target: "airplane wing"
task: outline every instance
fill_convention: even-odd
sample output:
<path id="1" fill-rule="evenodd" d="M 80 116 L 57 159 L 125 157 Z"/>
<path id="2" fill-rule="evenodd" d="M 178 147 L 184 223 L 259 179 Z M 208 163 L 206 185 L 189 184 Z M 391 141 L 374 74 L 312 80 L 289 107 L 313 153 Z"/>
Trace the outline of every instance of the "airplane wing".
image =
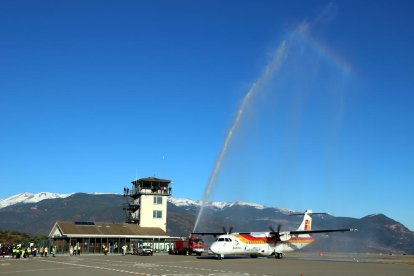
<path id="1" fill-rule="evenodd" d="M 304 234 L 312 234 L 321 233 L 338 232 L 349 232 L 347 231 L 355 232 L 358 230 L 356 229 L 351 228 L 348 228 L 344 229 L 333 229 L 315 230 L 300 230 L 288 231 L 291 235 Z"/>
<path id="2" fill-rule="evenodd" d="M 203 235 L 201 236 L 208 235 L 217 236 L 222 235 L 229 234 L 225 232 L 193 232 L 190 234 L 195 235 Z"/>
<path id="3" fill-rule="evenodd" d="M 221 232 L 195 232 L 190 234 L 199 235 L 211 235 L 215 237 L 219 235 L 231 234 L 233 229 L 233 226 L 231 226 L 229 230 L 225 229 L 227 228 L 223 226 L 223 231 Z"/>

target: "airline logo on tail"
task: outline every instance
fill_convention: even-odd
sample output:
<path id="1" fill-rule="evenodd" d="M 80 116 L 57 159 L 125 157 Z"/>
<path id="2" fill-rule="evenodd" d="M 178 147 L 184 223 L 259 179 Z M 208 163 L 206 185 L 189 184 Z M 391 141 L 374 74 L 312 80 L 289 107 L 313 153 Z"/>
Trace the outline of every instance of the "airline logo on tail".
<path id="1" fill-rule="evenodd" d="M 302 222 L 299 227 L 298 230 L 309 231 L 311 230 L 312 219 L 312 215 L 315 214 L 326 214 L 324 213 L 313 213 L 313 211 L 311 210 L 307 210 L 303 213 L 292 213 L 289 215 L 302 215 L 304 216 Z"/>
<path id="2" fill-rule="evenodd" d="M 305 221 L 305 225 L 304 230 L 311 230 L 311 224 L 309 219 L 306 219 Z"/>

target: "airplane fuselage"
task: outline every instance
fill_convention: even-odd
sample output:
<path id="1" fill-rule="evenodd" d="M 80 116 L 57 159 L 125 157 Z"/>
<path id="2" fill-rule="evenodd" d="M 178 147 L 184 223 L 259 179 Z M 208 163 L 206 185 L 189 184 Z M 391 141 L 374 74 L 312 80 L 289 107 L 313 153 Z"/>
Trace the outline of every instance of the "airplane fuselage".
<path id="1" fill-rule="evenodd" d="M 253 232 L 248 234 L 236 233 L 223 235 L 219 236 L 215 242 L 211 245 L 210 249 L 211 253 L 215 254 L 218 258 L 222 258 L 226 255 L 249 255 L 253 257 L 262 256 L 269 256 L 273 255 L 280 257 L 285 252 L 290 252 L 301 249 L 314 241 L 314 240 L 311 236 L 306 234 L 302 235 L 291 235 L 287 241 L 283 241 L 268 232 Z"/>
<path id="2" fill-rule="evenodd" d="M 226 255 L 249 255 L 252 257 L 265 256 L 269 256 L 273 255 L 277 258 L 282 258 L 283 253 L 298 250 L 308 245 L 314 241 L 314 238 L 310 235 L 313 234 L 340 232 L 357 231 L 357 229 L 350 228 L 336 229 L 329 229 L 311 230 L 312 214 L 327 214 L 325 213 L 313 213 L 312 210 L 307 210 L 303 213 L 293 213 L 290 215 L 304 215 L 302 222 L 297 230 L 287 231 L 280 231 L 281 225 L 280 223 L 276 231 L 270 226 L 270 232 L 231 233 L 231 230 L 225 234 L 226 232 L 224 228 L 224 233 L 210 232 L 206 233 L 192 233 L 194 234 L 219 236 L 209 249 L 211 253 L 216 255 L 218 259 L 222 259 Z"/>

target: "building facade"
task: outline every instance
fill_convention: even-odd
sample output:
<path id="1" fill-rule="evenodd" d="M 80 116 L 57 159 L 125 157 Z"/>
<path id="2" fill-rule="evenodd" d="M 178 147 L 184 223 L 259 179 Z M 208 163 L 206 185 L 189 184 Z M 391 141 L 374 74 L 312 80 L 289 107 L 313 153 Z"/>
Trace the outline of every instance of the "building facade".
<path id="1" fill-rule="evenodd" d="M 123 209 L 126 211 L 128 223 L 135 223 L 143 227 L 158 227 L 166 231 L 167 213 L 167 206 L 168 198 L 171 194 L 170 180 L 149 177 L 132 181 L 133 187 L 132 189 L 124 188 L 124 195 L 127 199 L 128 205 L 129 206 Z"/>
<path id="2" fill-rule="evenodd" d="M 57 221 L 50 232 L 49 237 L 51 238 L 50 245 L 56 246 L 57 253 L 70 253 L 73 248 L 79 248 L 80 254 L 86 254 L 103 253 L 103 248 L 108 248 L 110 253 L 121 254 L 123 245 L 127 245 L 127 254 L 133 254 L 137 248 L 143 245 L 150 245 L 154 250 L 154 252 L 166 252 L 170 249 L 171 242 L 174 238 L 169 237 L 167 233 L 158 227 L 141 227 L 136 224 L 124 223 L 88 222 Z"/>
<path id="3" fill-rule="evenodd" d="M 54 225 L 49 235 L 49 240 L 43 242 L 43 246 L 56 247 L 56 253 L 70 253 L 73 248 L 78 248 L 80 254 L 84 254 L 103 253 L 103 248 L 108 248 L 110 253 L 121 254 L 123 245 L 127 247 L 127 253 L 134 253 L 139 246 L 148 245 L 152 247 L 155 252 L 168 252 L 171 247 L 172 243 L 176 238 L 169 236 L 166 231 L 167 227 L 167 206 L 168 198 L 171 194 L 171 180 L 150 177 L 139 179 L 132 181 L 132 189 L 124 188 L 124 196 L 127 201 L 127 207 L 123 208 L 126 211 L 127 219 L 126 223 L 90 222 L 82 221 L 78 222 L 62 221 L 57 221 Z"/>

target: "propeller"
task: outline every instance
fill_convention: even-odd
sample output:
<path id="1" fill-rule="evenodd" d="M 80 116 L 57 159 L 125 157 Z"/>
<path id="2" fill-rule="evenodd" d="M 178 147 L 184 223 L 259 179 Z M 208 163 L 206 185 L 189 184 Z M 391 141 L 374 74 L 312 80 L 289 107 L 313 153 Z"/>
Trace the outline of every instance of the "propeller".
<path id="1" fill-rule="evenodd" d="M 276 231 L 272 226 L 269 226 L 270 232 L 271 230 L 270 234 L 277 236 L 277 239 L 275 236 L 274 243 L 276 246 L 277 241 L 280 240 L 280 232 L 282 224 L 278 222 L 277 229 Z"/>
<path id="2" fill-rule="evenodd" d="M 228 232 L 225 226 L 222 227 L 223 232 L 227 234 L 231 234 L 233 229 L 233 226 L 231 226 Z"/>
<path id="3" fill-rule="evenodd" d="M 277 226 L 277 230 L 273 230 L 275 229 L 271 226 L 269 226 L 270 231 L 271 229 L 271 234 L 279 234 L 282 224 L 280 222 Z"/>

